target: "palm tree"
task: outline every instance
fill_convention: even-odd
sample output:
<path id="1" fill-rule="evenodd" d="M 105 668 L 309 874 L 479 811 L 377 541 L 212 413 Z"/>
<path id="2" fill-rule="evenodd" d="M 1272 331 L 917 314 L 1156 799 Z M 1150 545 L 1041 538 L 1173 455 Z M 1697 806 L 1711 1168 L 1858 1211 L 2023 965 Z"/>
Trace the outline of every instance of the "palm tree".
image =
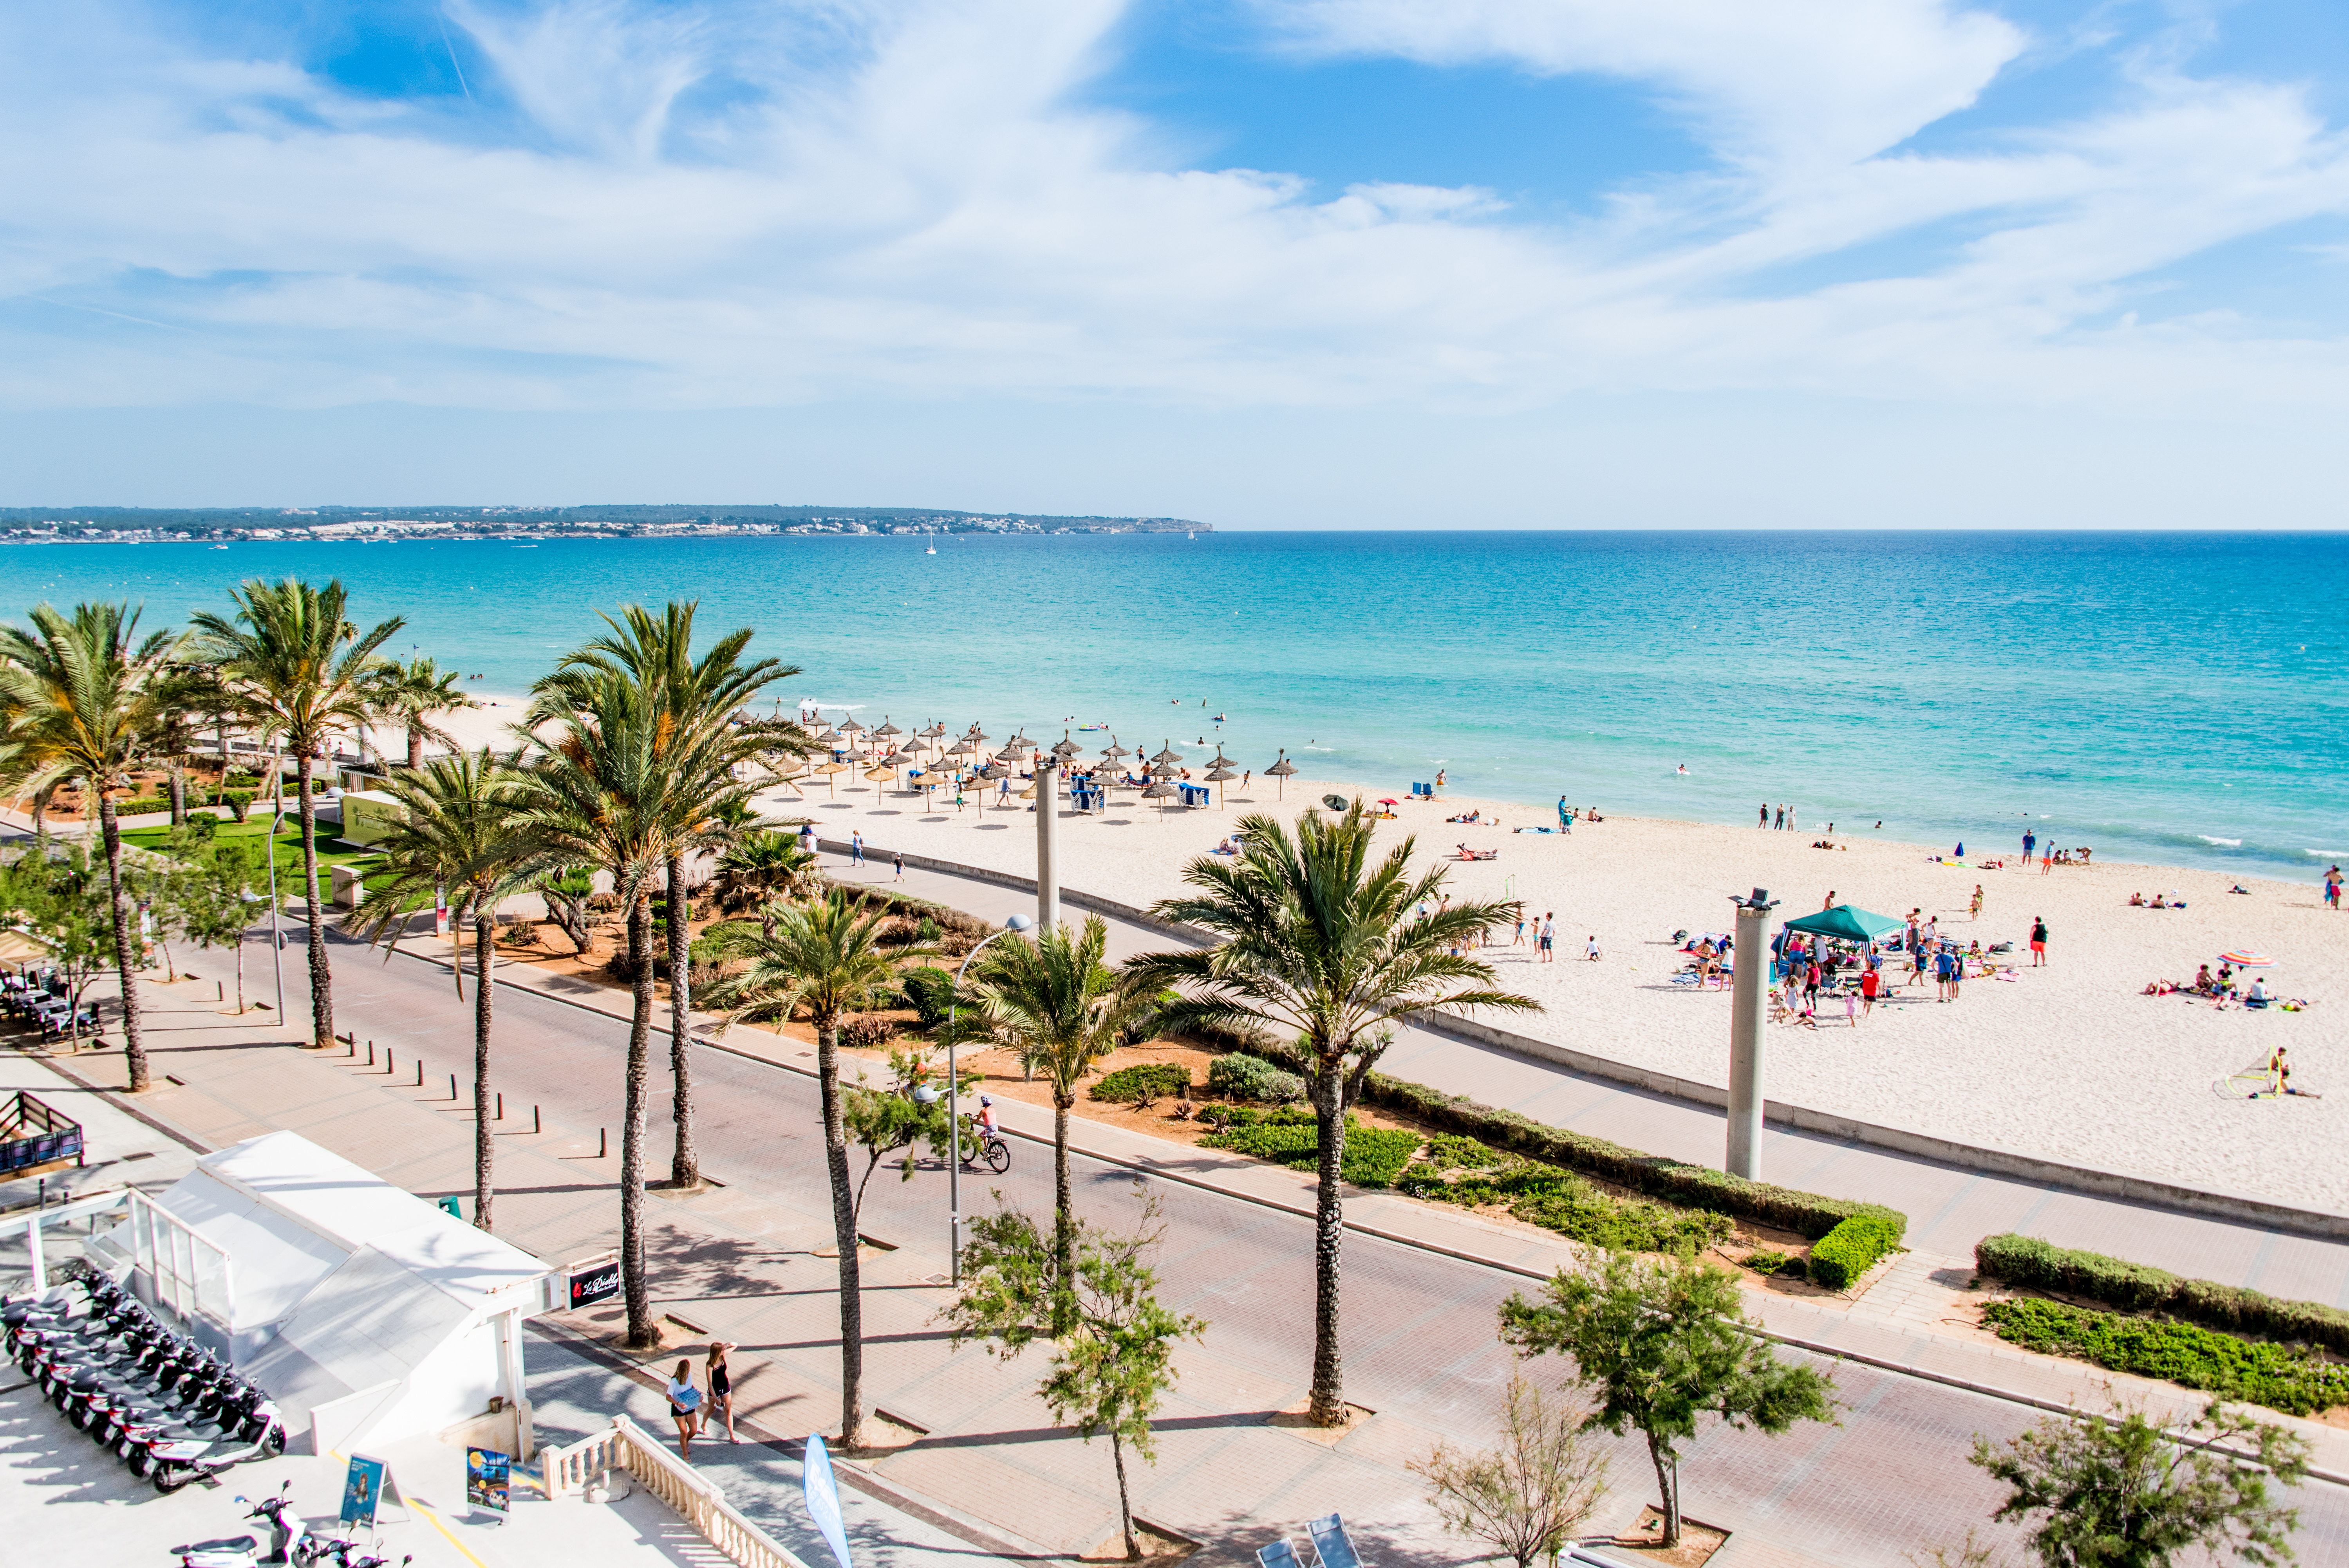
<path id="1" fill-rule="evenodd" d="M 732 744 L 723 726 L 679 727 L 646 687 L 622 676 L 610 673 L 579 681 L 551 739 L 539 739 L 517 837 L 515 876 L 538 879 L 588 864 L 606 869 L 626 917 L 626 959 L 633 992 L 622 1140 L 621 1262 L 632 1348 L 655 1346 L 643 1235 L 645 1099 L 654 998 L 650 897 L 675 834 L 743 787 L 712 797 L 700 791 L 714 771 L 713 756 Z"/>
<path id="2" fill-rule="evenodd" d="M 371 897 L 367 926 L 371 938 L 398 937 L 416 904 L 442 892 L 460 922 L 469 913 L 474 922 L 475 973 L 474 1020 L 475 1222 L 481 1230 L 492 1231 L 494 1158 L 490 1060 L 493 986 L 491 975 L 496 907 L 528 883 L 516 871 L 516 851 L 527 795 L 524 778 L 508 758 L 485 748 L 478 753 L 458 753 L 394 775 L 385 786 L 404 809 L 380 844 L 392 876 L 388 884 Z M 461 1000 L 461 964 L 452 965 Z"/>
<path id="3" fill-rule="evenodd" d="M 458 744 L 456 738 L 432 722 L 437 716 L 477 706 L 460 687 L 460 674 L 440 670 L 430 657 L 419 657 L 401 665 L 386 665 L 378 679 L 376 696 L 377 713 L 406 729 L 407 766 L 412 769 L 422 767 L 424 746 L 429 741 L 453 748 Z"/>
<path id="4" fill-rule="evenodd" d="M 1059 925 L 1032 941 L 1020 935 L 1002 938 L 982 956 L 968 988 L 995 1033 L 1005 1038 L 1030 1074 L 1040 1072 L 1050 1085 L 1055 1112 L 1055 1289 L 1072 1289 L 1074 1230 L 1068 1144 L 1069 1120 L 1081 1079 L 1118 1046 L 1124 1032 L 1153 1006 L 1154 992 L 1133 985 L 1103 964 L 1107 929 L 1101 916 L 1092 914 L 1078 935 Z"/>
<path id="5" fill-rule="evenodd" d="M 709 1000 L 741 1017 L 786 1021 L 802 1006 L 810 1014 L 816 1037 L 822 1112 L 837 1245 L 843 1365 L 843 1447 L 854 1449 L 861 1439 L 862 1328 L 854 1193 L 851 1181 L 838 1055 L 838 1028 L 843 1014 L 878 1005 L 898 987 L 897 960 L 930 956 L 928 948 L 883 950 L 880 938 L 890 923 L 886 913 L 839 889 L 819 902 L 779 908 L 771 932 L 731 929 L 726 941 L 730 954 L 749 960 L 744 968 L 713 987 Z"/>
<path id="6" fill-rule="evenodd" d="M 169 682 L 167 666 L 180 638 L 169 633 L 137 635 L 139 610 L 128 604 L 81 603 L 67 616 L 45 603 L 29 613 L 30 628 L 0 627 L 0 705 L 5 705 L 12 770 L 41 799 L 67 778 L 82 779 L 85 799 L 95 798 L 103 841 L 129 1092 L 143 1092 L 150 1082 L 134 975 L 137 965 L 124 885 L 120 833 L 111 791 L 127 784 L 130 769 L 146 756 L 163 716 Z"/>
<path id="7" fill-rule="evenodd" d="M 696 731 L 717 727 L 730 742 L 707 751 L 711 772 L 702 780 L 688 782 L 678 798 L 689 803 L 698 792 L 710 796 L 710 809 L 678 823 L 669 841 L 664 865 L 675 1138 L 670 1180 L 673 1187 L 697 1187 L 700 1180 L 693 1130 L 691 1069 L 690 929 L 686 871 L 688 856 L 697 850 L 721 846 L 737 837 L 744 814 L 719 809 L 730 798 L 747 808 L 747 793 L 732 790 L 740 767 L 780 743 L 789 748 L 799 727 L 776 720 L 738 727 L 730 723 L 770 683 L 799 674 L 799 668 L 770 658 L 743 663 L 742 655 L 753 632 L 744 627 L 724 636 L 698 660 L 690 652 L 697 602 L 670 602 L 657 616 L 641 605 L 626 606 L 618 618 L 604 616 L 611 630 L 566 656 L 555 673 L 538 683 L 527 723 L 558 717 L 575 706 L 581 686 L 610 673 L 624 676 L 641 685 L 677 727 Z"/>
<path id="8" fill-rule="evenodd" d="M 772 935 L 776 900 L 804 895 L 814 886 L 817 857 L 799 848 L 793 835 L 774 829 L 753 829 L 720 851 L 709 889 L 719 908 L 730 914 L 756 910 L 765 934 Z"/>
<path id="9" fill-rule="evenodd" d="M 347 593 L 337 579 L 322 587 L 291 577 L 278 584 L 253 579 L 233 593 L 233 618 L 207 612 L 191 617 L 191 624 L 238 714 L 293 754 L 297 763 L 314 1047 L 323 1049 L 335 1042 L 331 981 L 319 888 L 315 798 L 312 789 L 316 763 L 334 730 L 361 727 L 373 716 L 379 646 L 405 623 L 397 616 L 361 634 L 347 615 Z"/>
<path id="10" fill-rule="evenodd" d="M 1251 814 L 1239 824 L 1244 848 L 1237 859 L 1204 856 L 1190 861 L 1182 880 L 1196 892 L 1154 905 L 1155 916 L 1206 927 L 1220 940 L 1208 948 L 1140 955 L 1127 965 L 1134 984 L 1153 989 L 1175 986 L 1181 998 L 1166 1010 L 1169 1020 L 1293 1037 L 1313 1057 L 1313 1095 L 1319 1131 L 1316 1346 L 1309 1418 L 1323 1427 L 1344 1425 L 1339 1337 L 1342 1210 L 1340 1180 L 1345 1127 L 1347 1058 L 1391 1020 L 1430 1008 L 1492 1007 L 1537 1012 L 1532 999 L 1493 989 L 1493 968 L 1455 950 L 1515 913 L 1515 904 L 1465 901 L 1440 904 L 1444 869 L 1416 874 L 1411 864 L 1415 840 L 1408 838 L 1374 865 L 1371 861 L 1373 824 L 1358 798 L 1341 816 L 1309 810 L 1291 830 L 1272 815 Z"/>

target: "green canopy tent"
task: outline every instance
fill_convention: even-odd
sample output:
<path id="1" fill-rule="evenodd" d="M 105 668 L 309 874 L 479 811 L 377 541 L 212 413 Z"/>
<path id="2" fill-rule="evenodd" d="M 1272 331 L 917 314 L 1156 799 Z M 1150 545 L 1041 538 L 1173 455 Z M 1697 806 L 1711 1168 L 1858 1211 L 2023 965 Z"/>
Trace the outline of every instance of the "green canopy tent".
<path id="1" fill-rule="evenodd" d="M 1785 922 L 1784 930 L 1860 943 L 1873 942 L 1904 930 L 1906 923 L 1852 906 L 1843 905 Z"/>

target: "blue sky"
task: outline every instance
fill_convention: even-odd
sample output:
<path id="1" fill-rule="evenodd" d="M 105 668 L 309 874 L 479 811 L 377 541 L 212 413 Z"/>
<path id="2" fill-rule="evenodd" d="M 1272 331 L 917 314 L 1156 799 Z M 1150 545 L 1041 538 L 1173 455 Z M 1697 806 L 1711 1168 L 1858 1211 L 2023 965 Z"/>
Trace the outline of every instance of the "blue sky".
<path id="1" fill-rule="evenodd" d="M 2349 8 L 2333 3 L 1968 5 L 1956 0 L 247 0 L 235 4 L 0 6 L 0 500 L 16 504 L 742 499 L 1179 513 L 1233 526 L 2341 526 L 2349 374 Z"/>

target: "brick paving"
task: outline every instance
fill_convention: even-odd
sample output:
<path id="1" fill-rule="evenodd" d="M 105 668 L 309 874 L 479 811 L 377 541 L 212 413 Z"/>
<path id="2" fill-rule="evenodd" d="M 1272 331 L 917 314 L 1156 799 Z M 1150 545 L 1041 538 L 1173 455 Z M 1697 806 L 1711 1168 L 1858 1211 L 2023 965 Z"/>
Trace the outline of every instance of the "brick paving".
<path id="1" fill-rule="evenodd" d="M 1511 1364 L 1492 1334 L 1497 1302 L 1548 1265 L 1546 1241 L 1387 1196 L 1350 1203 L 1354 1223 L 1496 1261 L 1497 1267 L 1358 1230 L 1346 1253 L 1348 1398 L 1377 1414 L 1332 1446 L 1266 1420 L 1303 1397 L 1310 1348 L 1311 1267 L 1307 1183 L 1291 1172 L 1192 1150 L 1122 1149 L 1116 1130 L 1089 1127 L 1076 1169 L 1080 1206 L 1104 1220 L 1132 1214 L 1136 1162 L 1164 1205 L 1169 1237 L 1160 1263 L 1169 1301 L 1213 1321 L 1206 1341 L 1182 1353 L 1183 1382 L 1161 1422 L 1159 1465 L 1136 1474 L 1138 1512 L 1205 1542 L 1204 1561 L 1241 1563 L 1278 1527 L 1334 1508 L 1346 1513 L 1375 1562 L 1457 1563 L 1476 1553 L 1438 1532 L 1403 1462 L 1442 1439 L 1480 1444 Z M 735 1034 L 778 1061 L 708 1049 L 697 1054 L 705 1165 L 723 1185 L 688 1197 L 655 1193 L 651 1236 L 657 1307 L 742 1345 L 743 1411 L 779 1438 L 837 1423 L 837 1350 L 829 1216 L 811 1085 L 792 1041 Z M 424 1194 L 470 1191 L 470 1096 L 450 1100 L 447 1074 L 470 1061 L 470 1021 L 441 969 L 405 954 L 386 958 L 338 952 L 338 1014 L 363 1041 L 352 1057 L 305 1052 L 250 1016 L 228 1019 L 176 986 L 150 989 L 157 1069 L 186 1080 L 141 1099 L 140 1109 L 212 1144 L 285 1125 Z M 867 1263 L 868 1398 L 927 1433 L 916 1446 L 864 1466 L 872 1486 L 925 1499 L 982 1541 L 1078 1552 L 1107 1538 L 1115 1525 L 1109 1454 L 1056 1429 L 1033 1392 L 1040 1360 L 1001 1366 L 975 1346 L 953 1352 L 931 1321 L 946 1262 L 943 1177 L 926 1170 L 907 1184 L 885 1169 L 871 1185 L 862 1228 L 897 1246 Z M 1774 1439 L 1708 1429 L 1683 1466 L 1690 1512 L 1734 1532 L 1723 1563 L 1884 1563 L 1983 1522 L 1999 1493 L 1961 1460 L 1972 1433 L 2006 1437 L 2032 1418 L 2027 1408 L 1847 1362 L 1836 1367 L 1844 1423 Z M 618 1021 L 514 985 L 499 994 L 498 1081 L 508 1100 L 499 1180 L 500 1233 L 554 1261 L 611 1245 L 617 1155 L 596 1159 L 596 1127 L 611 1125 L 625 1037 Z M 1764 1318 L 1779 1332 L 1978 1378 L 1990 1354 L 1903 1322 L 1897 1304 L 1874 1317 L 1764 1297 Z M 2304 1560 L 2349 1559 L 2349 1492 L 2315 1485 L 2302 1497 Z M 1035 1211 L 1049 1206 L 1049 1150 L 1019 1142 L 1010 1173 L 975 1181 L 965 1205 L 982 1208 L 988 1186 Z M 1642 1449 L 1619 1444 L 1607 1527 L 1627 1526 L 1653 1488 Z M 2076 1390 L 2080 1369 L 2000 1349 L 1999 1369 Z M 656 1088 L 652 1168 L 666 1156 L 665 1103 Z M 367 1040 L 396 1053 L 396 1071 L 364 1066 Z M 119 1057 L 74 1063 L 82 1072 L 119 1073 Z M 1229 1182 L 1257 1202 L 1195 1182 Z"/>

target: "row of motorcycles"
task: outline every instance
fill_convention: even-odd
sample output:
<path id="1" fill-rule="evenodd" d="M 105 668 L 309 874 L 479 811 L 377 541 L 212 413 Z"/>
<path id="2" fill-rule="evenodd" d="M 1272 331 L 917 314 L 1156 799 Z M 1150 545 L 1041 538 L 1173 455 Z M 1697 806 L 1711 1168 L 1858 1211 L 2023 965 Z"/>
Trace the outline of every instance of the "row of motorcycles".
<path id="1" fill-rule="evenodd" d="M 264 1521 L 270 1532 L 270 1551 L 259 1556 L 259 1542 L 250 1534 L 172 1547 L 181 1568 L 257 1568 L 261 1564 L 287 1564 L 291 1568 L 309 1568 L 330 1563 L 336 1568 L 389 1568 L 388 1558 L 365 1554 L 350 1539 L 311 1534 L 302 1518 L 291 1509 L 290 1480 L 282 1486 L 278 1495 L 252 1505 L 244 1519 Z M 398 1568 L 409 1568 L 413 1554 L 402 1558 Z M 242 1505 L 251 1501 L 240 1495 L 233 1500 Z"/>
<path id="2" fill-rule="evenodd" d="M 37 1027 L 45 1042 L 81 1033 L 95 1034 L 99 1030 L 99 1015 L 95 1002 L 76 1010 L 70 999 L 70 985 L 65 976 L 52 968 L 45 972 L 13 973 L 0 977 L 0 1009 L 12 1018 Z"/>
<path id="3" fill-rule="evenodd" d="M 242 1378 L 203 1346 L 156 1319 L 140 1301 L 103 1274 L 90 1271 L 52 1292 L 49 1299 L 0 1300 L 7 1352 L 74 1425 L 166 1494 L 246 1460 L 283 1453 L 286 1439 L 280 1412 L 259 1387 Z M 78 1313 L 65 1294 L 78 1288 L 84 1298 Z"/>

